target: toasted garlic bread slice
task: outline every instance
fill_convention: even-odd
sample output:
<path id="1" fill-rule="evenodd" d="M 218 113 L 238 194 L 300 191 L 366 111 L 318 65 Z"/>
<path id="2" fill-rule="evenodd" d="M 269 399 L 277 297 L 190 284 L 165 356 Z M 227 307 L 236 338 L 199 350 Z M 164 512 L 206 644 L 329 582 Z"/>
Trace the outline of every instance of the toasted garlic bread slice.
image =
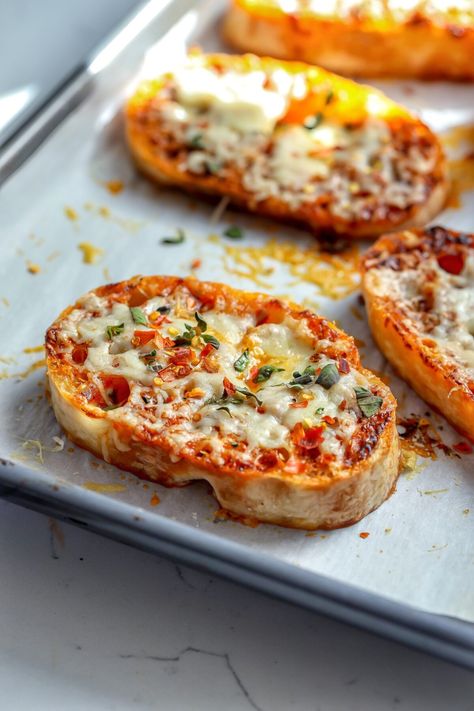
<path id="1" fill-rule="evenodd" d="M 179 486 L 201 478 L 210 483 L 221 506 L 234 514 L 286 526 L 306 528 L 333 528 L 351 524 L 381 504 L 391 491 L 397 475 L 399 449 L 395 421 L 396 402 L 388 388 L 374 374 L 362 368 L 353 339 L 324 319 L 268 296 L 234 290 L 224 285 L 157 275 L 97 288 L 66 309 L 49 329 L 46 336 L 47 366 L 54 410 L 58 420 L 74 442 L 119 467 L 168 486 Z"/>
<path id="2" fill-rule="evenodd" d="M 223 26 L 224 35 L 228 42 L 240 51 L 247 51 L 292 60 L 301 60 L 321 65 L 333 71 L 349 75 L 365 77 L 394 77 L 459 80 L 474 80 L 474 6 L 471 0 L 411 0 L 407 2 L 400 0 L 295 0 L 289 3 L 285 0 L 233 0 Z"/>
<path id="3" fill-rule="evenodd" d="M 363 289 L 372 333 L 382 352 L 419 395 L 436 408 L 460 431 L 474 440 L 474 236 L 447 230 L 441 227 L 434 227 L 421 231 L 409 231 L 380 238 L 363 259 Z"/>
<path id="4" fill-rule="evenodd" d="M 139 167 L 155 180 L 187 190 L 228 197 L 236 204 L 263 215 L 300 222 L 316 232 L 339 233 L 355 237 L 371 237 L 406 226 L 424 224 L 442 208 L 446 195 L 445 161 L 438 140 L 425 125 L 407 111 L 374 89 L 364 87 L 315 67 L 253 56 L 205 55 L 194 53 L 172 73 L 141 85 L 126 107 L 126 125 L 129 145 Z"/>

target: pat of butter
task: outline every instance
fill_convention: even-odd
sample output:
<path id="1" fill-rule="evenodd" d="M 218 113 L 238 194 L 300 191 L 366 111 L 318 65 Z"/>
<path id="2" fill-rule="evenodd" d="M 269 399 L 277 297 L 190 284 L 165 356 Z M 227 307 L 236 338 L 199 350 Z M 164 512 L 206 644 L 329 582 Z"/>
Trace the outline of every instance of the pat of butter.
<path id="1" fill-rule="evenodd" d="M 226 72 L 221 75 L 202 67 L 186 67 L 176 72 L 175 77 L 179 101 L 188 109 L 206 109 L 215 120 L 238 131 L 246 132 L 253 131 L 267 133 L 272 132 L 278 119 L 282 117 L 286 111 L 288 99 L 275 91 L 264 88 L 265 73 L 257 71 L 245 73 Z"/>

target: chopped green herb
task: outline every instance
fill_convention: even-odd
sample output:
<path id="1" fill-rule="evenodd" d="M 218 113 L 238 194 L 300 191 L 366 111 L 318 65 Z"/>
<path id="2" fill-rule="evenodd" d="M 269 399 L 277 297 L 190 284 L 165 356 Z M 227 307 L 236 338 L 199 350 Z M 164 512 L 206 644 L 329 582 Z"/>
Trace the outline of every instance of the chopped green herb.
<path id="1" fill-rule="evenodd" d="M 142 400 L 144 403 L 145 404 L 149 404 L 151 402 L 151 398 L 145 395 L 142 395 Z"/>
<path id="2" fill-rule="evenodd" d="M 293 372 L 293 380 L 288 383 L 288 387 L 301 387 L 308 384 L 312 383 L 315 370 L 315 367 L 311 365 L 308 365 L 301 374 L 298 370 Z"/>
<path id="3" fill-rule="evenodd" d="M 245 388 L 240 388 L 236 387 L 236 391 L 239 393 L 243 394 L 245 397 L 250 398 L 254 398 L 259 406 L 263 404 L 261 400 L 257 397 L 258 396 Z"/>
<path id="4" fill-rule="evenodd" d="M 370 417 L 378 412 L 383 402 L 383 398 L 375 395 L 369 390 L 363 387 L 355 387 L 354 389 L 359 407 L 364 417 Z"/>
<path id="5" fill-rule="evenodd" d="M 189 146 L 193 148 L 201 149 L 204 148 L 203 141 L 202 143 L 203 136 L 200 132 L 192 136 L 189 142 Z"/>
<path id="6" fill-rule="evenodd" d="M 316 415 L 320 415 L 323 414 L 325 408 L 323 407 L 318 407 L 315 412 Z"/>
<path id="7" fill-rule="evenodd" d="M 130 307 L 130 309 L 133 321 L 137 324 L 146 325 L 148 324 L 147 318 L 144 312 L 138 307 Z"/>
<path id="8" fill-rule="evenodd" d="M 185 324 L 185 329 L 183 333 L 174 340 L 174 346 L 190 345 L 192 339 L 196 336 L 196 332 L 194 328 L 188 324 Z"/>
<path id="9" fill-rule="evenodd" d="M 218 411 L 222 410 L 226 412 L 232 418 L 233 416 L 230 411 L 228 407 L 226 406 L 221 406 L 217 408 Z"/>
<path id="10" fill-rule="evenodd" d="M 321 124 L 323 120 L 323 116 L 322 112 L 319 112 L 313 116 L 309 116 L 305 119 L 303 124 L 305 128 L 309 130 L 317 128 Z"/>
<path id="11" fill-rule="evenodd" d="M 106 331 L 106 333 L 108 340 L 111 340 L 116 336 L 120 334 L 124 331 L 125 325 L 124 327 L 124 323 L 120 323 L 122 324 L 107 326 Z"/>
<path id="12" fill-rule="evenodd" d="M 327 94 L 325 102 L 326 106 L 330 104 L 331 104 L 334 99 L 335 96 L 333 91 L 334 90 L 330 89 Z"/>
<path id="13" fill-rule="evenodd" d="M 322 369 L 319 375 L 316 380 L 316 384 L 317 384 L 328 390 L 335 384 L 340 380 L 340 375 L 335 364 L 331 362 L 326 364 Z"/>
<path id="14" fill-rule="evenodd" d="M 211 344 L 216 350 L 220 347 L 220 343 L 216 337 L 208 334 L 205 334 L 201 336 L 205 343 Z"/>
<path id="15" fill-rule="evenodd" d="M 182 244 L 185 240 L 185 232 L 179 228 L 175 236 L 170 236 L 164 237 L 160 240 L 162 244 L 175 245 Z"/>
<path id="16" fill-rule="evenodd" d="M 194 315 L 196 320 L 196 321 L 201 332 L 202 333 L 204 333 L 207 329 L 207 323 L 202 318 L 197 311 Z"/>
<path id="17" fill-rule="evenodd" d="M 260 367 L 256 375 L 253 380 L 253 382 L 258 383 L 263 382 L 269 379 L 274 372 L 281 372 L 285 370 L 283 368 L 279 368 L 275 366 L 269 365 L 265 365 Z"/>
<path id="18" fill-rule="evenodd" d="M 170 312 L 171 308 L 171 307 L 167 305 L 163 305 L 163 306 L 158 307 L 157 306 L 156 311 L 161 314 L 166 314 Z"/>
<path id="19" fill-rule="evenodd" d="M 206 163 L 206 165 L 208 172 L 214 175 L 215 174 L 219 172 L 222 166 L 219 162 L 215 161 L 211 161 L 209 159 Z"/>
<path id="20" fill-rule="evenodd" d="M 231 442 L 230 445 L 231 447 L 235 448 L 239 446 L 239 443 L 237 442 Z"/>
<path id="21" fill-rule="evenodd" d="M 230 238 L 231 239 L 239 239 L 243 238 L 243 229 L 236 225 L 230 225 L 223 233 L 223 235 Z"/>
<path id="22" fill-rule="evenodd" d="M 245 349 L 241 355 L 236 360 L 233 365 L 234 369 L 238 372 L 242 372 L 248 367 L 249 361 L 249 349 Z"/>

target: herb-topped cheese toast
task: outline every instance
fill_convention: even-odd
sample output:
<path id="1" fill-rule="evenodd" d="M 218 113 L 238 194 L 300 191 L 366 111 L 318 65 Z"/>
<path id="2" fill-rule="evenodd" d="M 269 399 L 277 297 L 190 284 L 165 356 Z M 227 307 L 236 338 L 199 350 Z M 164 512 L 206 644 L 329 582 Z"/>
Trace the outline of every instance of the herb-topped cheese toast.
<path id="1" fill-rule="evenodd" d="M 190 191 L 229 197 L 233 203 L 260 214 L 301 223 L 315 232 L 336 233 L 354 237 L 372 237 L 407 226 L 425 224 L 443 207 L 447 191 L 445 161 L 438 139 L 420 120 L 376 90 L 355 83 L 309 65 L 252 56 L 206 55 L 195 53 L 172 72 L 141 85 L 126 106 L 126 127 L 129 146 L 139 167 L 155 180 Z"/>
<path id="2" fill-rule="evenodd" d="M 381 237 L 363 258 L 363 288 L 371 329 L 381 351 L 420 396 L 440 411 L 459 430 L 474 440 L 474 236 L 437 227 Z"/>
<path id="3" fill-rule="evenodd" d="M 306 528 L 333 528 L 353 523 L 381 504 L 391 491 L 397 476 L 399 448 L 395 420 L 396 403 L 388 387 L 370 372 L 362 368 L 354 340 L 325 319 L 269 296 L 238 291 L 225 286 L 189 278 L 141 277 L 95 289 L 66 309 L 48 330 L 46 338 L 48 376 L 55 416 L 74 442 L 119 467 L 168 486 L 179 486 L 201 478 L 210 483 L 221 506 L 234 514 L 286 526 Z"/>
<path id="4" fill-rule="evenodd" d="M 224 23 L 224 35 L 228 42 L 240 51 L 248 51 L 286 59 L 301 60 L 318 64 L 340 73 L 368 77 L 406 77 L 430 79 L 474 80 L 474 6 L 471 0 L 355 0 L 233 0 Z"/>

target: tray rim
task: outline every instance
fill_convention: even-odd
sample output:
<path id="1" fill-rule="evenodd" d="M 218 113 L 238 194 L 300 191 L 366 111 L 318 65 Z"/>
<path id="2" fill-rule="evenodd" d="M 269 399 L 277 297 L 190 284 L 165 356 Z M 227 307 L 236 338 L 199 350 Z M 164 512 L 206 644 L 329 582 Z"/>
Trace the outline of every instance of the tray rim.
<path id="1" fill-rule="evenodd" d="M 47 472 L 40 473 L 23 464 L 3 458 L 0 462 L 0 497 L 11 502 L 63 520 L 141 549 L 203 570 L 345 623 L 393 640 L 470 669 L 474 669 L 474 624 L 455 618 L 427 612 L 323 575 L 302 569 L 269 555 L 262 560 L 261 554 L 240 543 L 231 542 L 161 515 L 84 489 L 78 485 L 50 483 Z M 87 61 L 83 63 L 48 96 L 38 110 L 21 125 L 0 151 L 0 185 L 10 179 L 21 166 L 88 95 L 95 75 L 104 70 L 93 71 L 94 64 L 102 53 L 117 44 L 117 40 L 134 23 L 146 27 L 161 14 L 180 6 L 180 0 L 147 0 L 125 19 L 93 53 Z M 175 23 L 167 25 L 165 18 L 161 36 Z M 201 8 L 211 4 L 211 0 L 200 1 Z M 182 15 L 189 9 L 183 2 Z"/>

